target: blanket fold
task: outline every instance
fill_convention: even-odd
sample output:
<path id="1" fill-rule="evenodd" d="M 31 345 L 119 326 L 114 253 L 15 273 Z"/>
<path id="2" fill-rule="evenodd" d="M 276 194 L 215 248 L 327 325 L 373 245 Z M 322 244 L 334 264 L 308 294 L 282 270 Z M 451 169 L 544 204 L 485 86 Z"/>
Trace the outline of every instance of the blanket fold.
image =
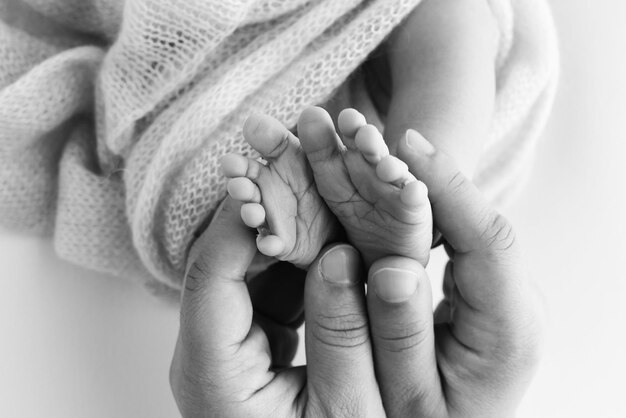
<path id="1" fill-rule="evenodd" d="M 139 280 L 154 288 L 180 290 L 186 255 L 196 231 L 206 222 L 225 193 L 225 181 L 218 170 L 219 157 L 231 152 L 255 155 L 242 139 L 241 126 L 251 111 L 266 112 L 291 127 L 305 106 L 325 103 L 381 42 L 422 0 L 9 0 L 0 6 L 0 221 L 4 226 L 52 236 L 60 257 L 94 270 Z M 552 104 L 558 72 L 558 54 L 551 16 L 544 0 L 489 0 L 501 33 L 497 62 L 497 96 L 492 129 L 474 180 L 496 205 L 503 205 L 521 184 L 537 138 Z"/>

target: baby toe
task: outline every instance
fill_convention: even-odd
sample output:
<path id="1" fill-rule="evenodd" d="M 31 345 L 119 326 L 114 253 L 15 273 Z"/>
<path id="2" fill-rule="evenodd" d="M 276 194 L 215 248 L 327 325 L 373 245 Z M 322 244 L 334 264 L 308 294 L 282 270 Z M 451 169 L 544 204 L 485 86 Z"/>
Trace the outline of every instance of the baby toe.
<path id="1" fill-rule="evenodd" d="M 266 223 L 266 215 L 265 210 L 262 205 L 255 203 L 247 203 L 242 205 L 240 213 L 243 221 L 246 225 L 252 228 L 258 228 Z"/>
<path id="2" fill-rule="evenodd" d="M 237 154 L 227 154 L 221 158 L 220 163 L 223 174 L 227 177 L 233 178 L 234 177 L 245 177 L 248 170 L 248 160 L 247 158 Z"/>
<path id="3" fill-rule="evenodd" d="M 372 125 L 365 125 L 358 130 L 355 137 L 355 142 L 358 149 L 366 160 L 372 164 L 376 164 L 381 161 L 382 158 L 390 154 L 382 136 L 376 127 Z"/>
<path id="4" fill-rule="evenodd" d="M 259 235 L 257 238 L 257 247 L 259 251 L 263 254 L 267 256 L 274 257 L 280 256 L 283 252 L 285 248 L 284 241 L 279 237 L 275 235 Z"/>
<path id="5" fill-rule="evenodd" d="M 259 189 L 250 179 L 243 177 L 238 177 L 230 180 L 227 185 L 227 190 L 229 194 L 233 199 L 238 200 L 243 202 L 260 203 L 261 201 L 261 193 Z"/>
<path id="6" fill-rule="evenodd" d="M 253 159 L 247 158 L 237 154 L 226 154 L 220 161 L 223 174 L 227 177 L 231 178 L 242 177 L 246 177 L 255 182 L 259 177 L 261 172 L 265 167 L 265 165 Z"/>
<path id="7" fill-rule="evenodd" d="M 319 107 L 309 107 L 302 112 L 297 123 L 297 129 L 302 147 L 314 171 L 317 163 L 324 163 L 338 156 L 341 144 L 339 142 L 331 116 L 323 109 Z"/>
<path id="8" fill-rule="evenodd" d="M 391 183 L 400 187 L 409 181 L 415 179 L 409 172 L 407 164 L 395 157 L 390 155 L 387 155 L 380 160 L 376 167 L 376 173 L 379 179 L 384 182 Z"/>
<path id="9" fill-rule="evenodd" d="M 256 113 L 249 116 L 244 124 L 243 131 L 244 138 L 248 144 L 258 152 L 266 159 L 274 159 L 279 157 L 292 143 L 297 141 L 286 127 L 277 120 L 267 115 L 259 114 Z"/>
<path id="10" fill-rule="evenodd" d="M 420 181 L 416 180 L 410 182 L 406 184 L 400 192 L 400 199 L 405 205 L 413 207 L 418 207 L 428 203 L 428 190 L 426 185 Z"/>

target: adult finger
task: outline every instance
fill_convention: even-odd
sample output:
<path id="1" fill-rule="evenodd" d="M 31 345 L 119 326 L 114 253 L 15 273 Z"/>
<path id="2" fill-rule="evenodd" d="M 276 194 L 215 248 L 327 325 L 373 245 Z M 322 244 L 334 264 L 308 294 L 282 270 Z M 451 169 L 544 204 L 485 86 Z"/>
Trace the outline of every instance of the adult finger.
<path id="1" fill-rule="evenodd" d="M 244 276 L 256 252 L 254 233 L 242 223 L 239 217 L 239 203 L 228 197 L 217 212 L 208 228 L 196 241 L 190 251 L 181 304 L 181 329 L 182 337 L 192 339 L 194 346 L 202 350 L 218 352 L 242 342 L 249 331 L 252 314 L 252 307 Z"/>
<path id="2" fill-rule="evenodd" d="M 515 238 L 510 224 L 494 210 L 475 186 L 459 169 L 451 158 L 437 149 L 417 131 L 408 130 L 403 141 L 398 143 L 398 156 L 407 163 L 411 172 L 427 185 L 435 219 L 448 243 L 456 253 L 465 253 L 482 250 L 506 252 L 514 246 Z"/>
<path id="3" fill-rule="evenodd" d="M 409 130 L 404 141 L 399 143 L 398 154 L 409 166 L 410 170 L 427 185 L 435 219 L 453 253 L 453 262 L 446 271 L 446 279 L 449 289 L 447 299 L 455 308 L 450 313 L 454 339 L 474 348 L 488 347 L 502 338 L 502 334 L 510 334 L 513 330 L 518 329 L 521 322 L 533 322 L 533 313 L 529 303 L 532 293 L 525 275 L 518 246 L 513 229 L 508 221 L 491 207 L 471 181 L 460 172 L 450 157 L 437 150 L 417 132 Z"/>
<path id="4" fill-rule="evenodd" d="M 392 417 L 423 416 L 444 416 L 445 404 L 441 388 L 436 359 L 433 327 L 432 294 L 428 277 L 423 267 L 416 260 L 399 257 L 387 257 L 372 264 L 369 274 L 367 302 L 374 355 L 376 372 L 387 416 Z"/>
<path id="5" fill-rule="evenodd" d="M 253 320 L 252 306 L 244 278 L 245 273 L 256 251 L 254 234 L 241 221 L 239 215 L 239 203 L 227 198 L 204 233 L 196 241 L 190 252 L 181 304 L 180 332 L 170 372 L 171 386 L 180 410 L 185 416 L 199 413 L 193 409 L 199 406 L 206 409 L 203 413 L 210 415 L 218 411 L 234 399 L 249 398 L 274 377 L 269 370 L 272 360 L 268 342 L 264 332 Z"/>
<path id="6" fill-rule="evenodd" d="M 365 303 L 364 282 L 359 254 L 355 249 L 347 245 L 337 245 L 323 251 L 320 256 L 310 267 L 305 289 L 305 324 L 309 402 L 319 403 L 328 416 L 343 416 L 348 410 L 351 416 L 383 416 L 383 412 L 374 371 L 369 334 L 368 321 Z"/>

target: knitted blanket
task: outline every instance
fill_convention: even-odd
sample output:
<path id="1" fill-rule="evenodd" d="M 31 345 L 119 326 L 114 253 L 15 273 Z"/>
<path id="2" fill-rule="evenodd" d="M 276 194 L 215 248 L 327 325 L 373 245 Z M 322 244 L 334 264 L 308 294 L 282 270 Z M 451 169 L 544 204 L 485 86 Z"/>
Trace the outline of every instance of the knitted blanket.
<path id="1" fill-rule="evenodd" d="M 217 168 L 220 156 L 232 152 L 254 155 L 242 139 L 241 126 L 252 110 L 268 113 L 291 127 L 305 106 L 325 102 L 378 44 L 419 4 L 420 0 L 5 0 L 0 3 L 0 223 L 8 227 L 52 236 L 58 256 L 85 267 L 119 276 L 138 279 L 155 288 L 180 289 L 186 256 L 195 234 L 210 217 L 225 192 L 225 183 Z M 497 204 L 502 204 L 518 185 L 552 102 L 557 74 L 557 52 L 551 17 L 543 0 L 490 0 L 500 28 L 500 44 L 497 59 L 497 99 L 491 132 L 474 181 Z"/>

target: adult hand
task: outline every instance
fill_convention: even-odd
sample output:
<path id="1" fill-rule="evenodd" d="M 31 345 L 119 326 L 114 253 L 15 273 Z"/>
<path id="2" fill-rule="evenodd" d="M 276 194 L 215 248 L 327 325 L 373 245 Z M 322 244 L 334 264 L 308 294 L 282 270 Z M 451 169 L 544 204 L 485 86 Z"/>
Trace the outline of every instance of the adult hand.
<path id="1" fill-rule="evenodd" d="M 433 317 L 429 281 L 423 268 L 414 260 L 396 257 L 379 260 L 369 269 L 369 292 L 365 295 L 358 254 L 349 246 L 341 245 L 325 250 L 311 266 L 306 281 L 305 300 L 307 368 L 272 369 L 272 351 L 267 336 L 253 316 L 251 300 L 242 276 L 254 253 L 254 239 L 238 219 L 236 210 L 221 213 L 199 241 L 201 250 L 192 252 L 181 308 L 181 328 L 171 371 L 171 386 L 183 416 L 255 416 L 259 417 L 338 416 L 429 416 L 503 416 L 513 411 L 532 375 L 540 347 L 541 323 L 533 290 L 523 273 L 519 251 L 509 224 L 488 206 L 474 187 L 447 158 L 416 133 L 411 131 L 398 146 L 398 153 L 429 188 L 434 212 L 453 256 L 445 277 L 445 298 Z"/>
<path id="2" fill-rule="evenodd" d="M 417 326 L 419 338 L 413 347 L 405 350 L 393 336 L 408 320 L 399 312 L 387 311 L 390 317 L 380 319 L 391 331 L 391 337 L 381 338 L 386 329 L 372 330 L 373 338 L 391 340 L 392 346 L 377 350 L 377 355 L 397 358 L 395 367 L 381 368 L 377 374 L 383 395 L 390 389 L 388 405 L 394 408 L 391 416 L 424 416 L 499 417 L 512 415 L 532 377 L 540 357 L 543 333 L 543 305 L 535 286 L 527 276 L 520 248 L 510 223 L 492 208 L 473 184 L 457 167 L 450 157 L 436 149 L 416 131 L 410 130 L 398 144 L 397 155 L 408 165 L 411 172 L 428 186 L 433 215 L 446 241 L 446 248 L 451 258 L 444 275 L 444 299 L 436 309 L 434 317 L 416 312 L 411 316 L 423 326 Z M 406 387 L 413 396 L 396 392 L 397 387 Z M 374 312 L 369 298 L 370 319 L 380 314 Z M 425 297 L 414 306 L 429 302 Z M 398 319 L 395 326 L 391 325 L 394 317 Z M 435 345 L 430 342 L 434 334 Z"/>
<path id="3" fill-rule="evenodd" d="M 253 312 L 252 300 L 244 279 L 245 273 L 256 252 L 254 233 L 241 222 L 237 205 L 228 198 L 208 228 L 196 242 L 190 253 L 181 306 L 181 325 L 170 373 L 170 383 L 182 416 L 271 417 L 340 415 L 355 411 L 357 416 L 384 416 L 371 362 L 371 348 L 367 345 L 344 351 L 340 346 L 325 346 L 341 354 L 334 360 L 340 363 L 348 359 L 343 368 L 334 369 L 328 358 L 318 359 L 326 352 L 320 346 L 323 340 L 313 340 L 309 347 L 309 370 L 318 370 L 306 378 L 306 368 L 281 369 L 273 367 L 293 345 L 292 326 L 266 318 L 263 322 Z M 340 310 L 349 296 L 358 296 L 361 309 L 359 318 L 365 321 L 363 279 L 358 268 L 360 261 L 358 253 L 348 246 L 339 246 L 335 252 L 330 251 L 314 264 L 308 279 L 307 294 L 316 296 L 307 300 L 307 316 L 322 317 L 338 306 Z M 354 375 L 367 374 L 366 386 L 361 378 L 349 379 L 351 388 L 357 388 L 344 396 L 328 395 L 334 385 L 326 385 L 326 376 L 320 376 L 321 370 L 330 368 L 339 373 L 346 371 Z M 363 397 L 362 415 L 348 405 L 356 404 L 354 396 L 369 389 L 372 396 Z M 273 317 L 286 318 L 285 310 L 265 304 L 266 309 L 275 311 Z M 343 283 L 326 282 L 321 275 L 324 270 Z M 368 354 L 355 356 L 359 363 L 365 362 L 365 367 L 353 362 L 352 352 L 366 349 Z M 340 327 L 352 326 L 349 318 L 333 321 Z M 367 327 L 356 329 L 367 343 Z M 340 385 L 335 394 L 346 393 L 347 385 Z M 321 297 L 336 288 L 341 291 L 328 297 Z M 280 350 L 280 344 L 272 344 L 272 340 L 281 342 L 289 348 Z M 296 306 L 297 302 L 288 299 L 282 302 Z M 332 330 L 323 330 L 329 339 Z M 323 320 L 309 319 L 317 325 Z M 310 331 L 318 326 L 309 326 Z"/>

